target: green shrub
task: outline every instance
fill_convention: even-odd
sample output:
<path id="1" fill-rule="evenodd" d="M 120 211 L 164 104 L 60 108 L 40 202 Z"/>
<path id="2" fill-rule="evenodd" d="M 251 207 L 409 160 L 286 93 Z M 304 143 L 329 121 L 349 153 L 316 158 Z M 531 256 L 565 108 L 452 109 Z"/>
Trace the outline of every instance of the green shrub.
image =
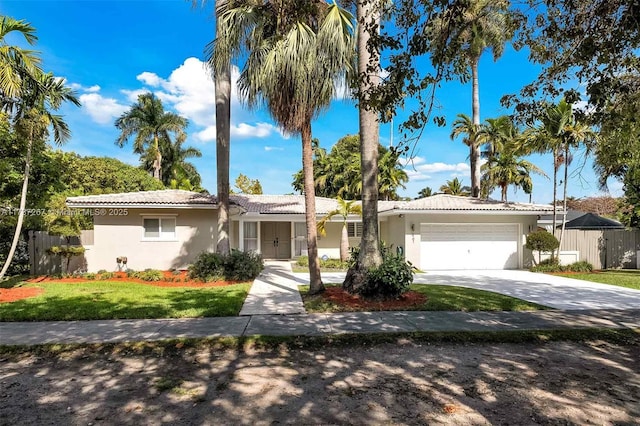
<path id="1" fill-rule="evenodd" d="M 543 264 L 541 261 L 541 264 L 531 267 L 530 270 L 532 272 L 564 272 L 564 267 L 556 263 L 549 263 Z"/>
<path id="2" fill-rule="evenodd" d="M 126 276 L 129 278 L 137 278 L 138 272 L 132 269 L 128 269 L 126 272 Z"/>
<path id="3" fill-rule="evenodd" d="M 99 279 L 104 280 L 110 279 L 115 277 L 116 275 L 115 273 L 106 271 L 102 272 L 99 271 L 97 274 Z"/>
<path id="4" fill-rule="evenodd" d="M 162 271 L 154 269 L 146 269 L 143 271 L 138 273 L 138 278 L 144 280 L 142 281 L 146 281 L 155 282 L 160 281 L 163 279 L 164 275 Z"/>
<path id="5" fill-rule="evenodd" d="M 101 275 L 108 273 L 108 271 L 104 269 L 100 269 L 102 270 L 98 270 L 96 274 Z"/>
<path id="6" fill-rule="evenodd" d="M 309 265 L 309 260 L 308 256 L 300 256 L 297 260 L 297 265 L 298 265 L 302 267 L 308 267 Z"/>
<path id="7" fill-rule="evenodd" d="M 526 243 L 525 247 L 530 250 L 538 252 L 538 258 L 540 258 L 540 252 L 552 252 L 559 247 L 559 242 L 557 238 L 552 234 L 546 231 L 542 230 L 533 232 L 527 235 L 526 239 Z"/>
<path id="8" fill-rule="evenodd" d="M 87 279 L 88 280 L 95 280 L 96 278 L 96 274 L 94 273 L 85 273 L 84 275 L 83 273 L 83 278 Z"/>
<path id="9" fill-rule="evenodd" d="M 219 280 L 221 279 L 243 281 L 253 279 L 258 276 L 264 267 L 262 259 L 260 255 L 254 252 L 245 252 L 237 250 L 232 250 L 230 254 L 226 256 L 218 253 L 211 253 L 205 252 L 201 253 L 193 264 L 189 268 L 189 277 L 193 279 L 199 279 L 205 282 Z"/>
<path id="10" fill-rule="evenodd" d="M 322 260 L 321 258 L 320 263 L 321 268 L 332 269 L 346 269 L 348 266 L 348 262 L 343 262 L 339 259 L 332 259 Z"/>
<path id="11" fill-rule="evenodd" d="M 374 268 L 369 270 L 364 284 L 358 289 L 358 293 L 365 297 L 373 297 L 396 298 L 408 290 L 413 281 L 413 267 L 410 262 L 406 261 L 402 255 L 390 254 L 385 250 L 383 253 L 383 262 L 378 268 Z"/>
<path id="12" fill-rule="evenodd" d="M 593 270 L 593 265 L 586 261 L 581 261 L 570 264 L 566 268 L 567 270 L 573 272 L 592 272 Z"/>

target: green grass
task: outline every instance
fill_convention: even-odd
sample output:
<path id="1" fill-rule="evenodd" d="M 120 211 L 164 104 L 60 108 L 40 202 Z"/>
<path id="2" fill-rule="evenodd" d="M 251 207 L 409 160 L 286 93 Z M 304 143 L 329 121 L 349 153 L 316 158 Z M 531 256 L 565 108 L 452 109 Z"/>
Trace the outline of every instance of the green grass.
<path id="1" fill-rule="evenodd" d="M 530 302 L 508 296 L 486 291 L 453 286 L 414 284 L 410 286 L 410 290 L 426 295 L 427 299 L 424 304 L 406 308 L 400 308 L 397 310 L 438 311 L 518 311 L 550 309 L 550 308 Z M 309 286 L 298 286 L 307 312 L 345 312 L 357 310 L 362 310 L 340 305 L 328 300 L 324 299 L 322 295 L 308 296 Z M 338 286 L 338 284 L 330 284 L 326 286 Z"/>
<path id="2" fill-rule="evenodd" d="M 633 289 L 640 290 L 640 270 L 608 270 L 606 271 L 590 273 L 567 274 L 565 275 L 559 274 L 568 278 L 579 279 L 594 282 L 619 286 Z"/>
<path id="3" fill-rule="evenodd" d="M 19 284 L 24 287 L 39 287 L 45 289 L 44 293 L 39 296 L 8 303 L 0 303 L 0 321 L 84 320 L 107 319 L 173 318 L 200 317 L 236 316 L 240 310 L 250 287 L 250 283 L 237 284 L 221 287 L 204 287 L 200 288 L 178 287 L 159 287 L 137 283 L 106 281 L 90 281 L 78 283 L 58 283 L 54 282 Z"/>

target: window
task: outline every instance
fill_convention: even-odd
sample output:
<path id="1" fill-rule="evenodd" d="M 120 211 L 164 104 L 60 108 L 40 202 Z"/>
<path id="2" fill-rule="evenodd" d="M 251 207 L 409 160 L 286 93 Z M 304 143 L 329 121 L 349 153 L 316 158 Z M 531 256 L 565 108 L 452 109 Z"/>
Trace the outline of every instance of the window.
<path id="1" fill-rule="evenodd" d="M 352 238 L 361 237 L 362 235 L 362 222 L 349 222 L 348 224 L 347 222 L 348 237 Z"/>
<path id="2" fill-rule="evenodd" d="M 144 217 L 143 222 L 144 233 L 143 236 L 145 240 L 176 240 L 176 217 Z"/>
<path id="3" fill-rule="evenodd" d="M 258 235 L 257 228 L 257 222 L 243 222 L 244 242 L 244 252 L 253 251 L 258 251 L 257 241 L 258 243 L 257 233 Z"/>

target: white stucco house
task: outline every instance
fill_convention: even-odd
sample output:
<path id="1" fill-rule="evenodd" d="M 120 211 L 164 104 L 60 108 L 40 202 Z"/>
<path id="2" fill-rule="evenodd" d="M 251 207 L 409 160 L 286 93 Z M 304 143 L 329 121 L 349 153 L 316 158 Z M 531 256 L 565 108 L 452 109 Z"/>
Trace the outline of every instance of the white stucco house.
<path id="1" fill-rule="evenodd" d="M 538 217 L 553 211 L 552 205 L 508 203 L 442 194 L 411 201 L 379 201 L 380 236 L 388 245 L 402 251 L 407 259 L 422 270 L 451 269 L 517 269 L 529 266 L 532 254 L 524 248 L 526 235 L 536 230 Z M 115 270 L 117 257 L 127 256 L 129 268 L 137 270 L 148 268 L 162 269 L 185 268 L 203 251 L 214 251 L 217 239 L 217 219 L 218 203 L 214 196 L 179 190 L 154 191 L 72 197 L 67 199 L 67 207 L 84 209 L 95 217 L 92 244 L 86 244 L 85 262 L 87 271 Z M 300 195 L 231 195 L 231 224 L 230 241 L 233 248 L 260 252 L 267 259 L 291 259 L 306 254 L 304 197 Z M 318 239 L 319 255 L 338 258 L 342 221 L 338 218 L 327 226 L 327 235 Z M 348 218 L 350 245 L 358 245 L 362 226 L 358 215 Z M 336 200 L 316 197 L 318 219 L 337 207 Z"/>

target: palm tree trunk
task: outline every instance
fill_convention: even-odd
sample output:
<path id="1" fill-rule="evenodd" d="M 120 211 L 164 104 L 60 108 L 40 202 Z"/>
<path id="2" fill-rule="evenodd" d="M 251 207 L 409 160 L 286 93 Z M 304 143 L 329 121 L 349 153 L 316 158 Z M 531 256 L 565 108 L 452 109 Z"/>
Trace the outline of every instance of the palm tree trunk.
<path id="1" fill-rule="evenodd" d="M 344 262 L 348 260 L 348 249 L 349 245 L 348 234 L 347 224 L 345 221 L 343 224 L 341 236 L 340 253 L 340 259 L 343 263 Z"/>
<path id="2" fill-rule="evenodd" d="M 472 82 L 472 121 L 475 127 L 480 125 L 480 107 L 478 71 L 479 57 L 475 57 L 471 59 Z M 480 151 L 474 136 L 471 145 L 471 157 L 470 161 L 471 165 L 471 181 L 472 195 L 474 198 L 478 198 L 480 194 L 480 181 L 481 177 L 479 164 L 480 162 Z"/>
<path id="3" fill-rule="evenodd" d="M 321 279 L 320 266 L 318 257 L 317 238 L 316 210 L 315 205 L 315 192 L 313 168 L 313 154 L 312 143 L 311 118 L 309 117 L 303 128 L 301 133 L 302 145 L 302 153 L 304 181 L 305 209 L 305 213 L 307 232 L 307 245 L 309 262 L 310 284 L 309 294 L 315 294 L 323 292 L 325 289 Z"/>
<path id="4" fill-rule="evenodd" d="M 17 222 L 12 244 L 2 269 L 0 272 L 0 281 L 4 277 L 13 259 L 17 246 L 22 229 L 24 217 L 24 213 L 26 206 L 26 199 L 28 186 L 33 140 L 33 130 L 31 130 L 27 146 L 26 158 L 22 188 Z"/>
<path id="5" fill-rule="evenodd" d="M 224 70 L 217 70 L 214 78 L 215 86 L 216 110 L 216 151 L 217 185 L 218 200 L 217 243 L 216 252 L 223 254 L 230 254 L 230 248 L 229 233 L 230 228 L 229 223 L 229 181 L 230 147 L 230 103 L 231 89 L 230 68 L 229 64 L 225 64 Z"/>
<path id="6" fill-rule="evenodd" d="M 557 192 L 557 184 L 558 158 L 558 151 L 555 147 L 552 152 L 553 152 L 553 159 L 554 163 L 553 165 L 554 169 L 553 176 L 553 212 L 552 229 L 552 233 L 555 237 L 556 233 L 556 214 Z M 553 261 L 555 257 L 555 249 L 551 253 L 551 260 Z"/>
<path id="7" fill-rule="evenodd" d="M 366 269 L 379 266 L 382 262 L 379 244 L 378 213 L 377 209 L 378 197 L 378 162 L 379 128 L 378 113 L 368 106 L 361 103 L 359 108 L 361 169 L 362 173 L 362 212 L 363 232 L 361 243 L 359 262 Z M 367 77 L 361 84 L 361 97 L 367 99 L 372 88 L 379 84 L 379 64 L 380 60 L 378 52 L 371 52 L 369 46 L 370 32 L 379 25 L 380 15 L 376 1 L 360 0 L 357 4 L 358 40 L 358 73 Z"/>
<path id="8" fill-rule="evenodd" d="M 155 159 L 153 164 L 154 172 L 154 178 L 161 181 L 161 163 L 162 159 L 161 154 L 159 148 L 159 139 L 157 133 L 154 137 Z"/>
<path id="9" fill-rule="evenodd" d="M 569 154 L 569 145 L 565 143 L 564 162 L 564 170 L 563 193 L 563 218 L 559 240 L 558 253 L 558 258 L 561 251 L 561 246 L 563 239 L 565 228 L 567 212 L 567 190 L 568 170 L 569 160 L 568 162 Z"/>

